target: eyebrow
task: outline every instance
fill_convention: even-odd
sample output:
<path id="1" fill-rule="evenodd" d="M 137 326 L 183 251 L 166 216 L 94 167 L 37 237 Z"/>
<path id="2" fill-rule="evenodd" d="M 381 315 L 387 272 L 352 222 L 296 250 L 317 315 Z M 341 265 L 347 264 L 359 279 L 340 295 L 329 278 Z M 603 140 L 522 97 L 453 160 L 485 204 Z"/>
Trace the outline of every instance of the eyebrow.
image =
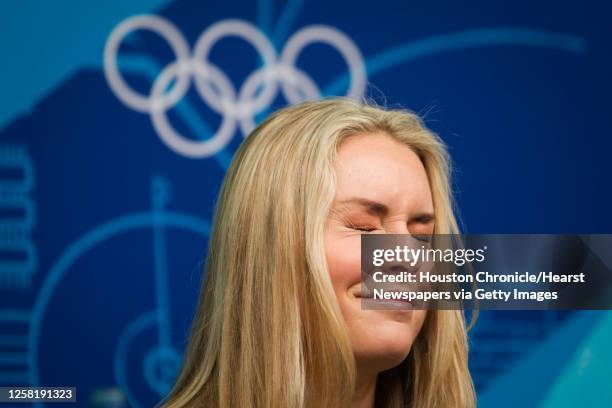
<path id="1" fill-rule="evenodd" d="M 345 206 L 351 204 L 356 204 L 366 209 L 367 212 L 377 216 L 382 217 L 386 216 L 389 212 L 389 208 L 385 204 L 362 197 L 354 197 L 338 202 L 338 206 Z M 426 223 L 434 220 L 434 214 L 430 212 L 423 212 L 415 215 L 411 217 L 411 221 L 417 220 L 420 222 Z"/>

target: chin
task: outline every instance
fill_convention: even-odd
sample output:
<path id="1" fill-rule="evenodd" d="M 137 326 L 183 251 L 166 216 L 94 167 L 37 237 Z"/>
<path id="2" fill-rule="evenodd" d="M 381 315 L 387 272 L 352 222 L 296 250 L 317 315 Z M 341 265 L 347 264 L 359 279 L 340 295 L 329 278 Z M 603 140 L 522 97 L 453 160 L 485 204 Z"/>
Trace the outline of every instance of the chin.
<path id="1" fill-rule="evenodd" d="M 415 336 L 411 325 L 394 321 L 385 321 L 373 325 L 362 333 L 368 337 L 361 339 L 354 339 L 354 348 L 356 359 L 366 362 L 378 371 L 384 371 L 396 367 L 406 359 L 410 352 Z"/>

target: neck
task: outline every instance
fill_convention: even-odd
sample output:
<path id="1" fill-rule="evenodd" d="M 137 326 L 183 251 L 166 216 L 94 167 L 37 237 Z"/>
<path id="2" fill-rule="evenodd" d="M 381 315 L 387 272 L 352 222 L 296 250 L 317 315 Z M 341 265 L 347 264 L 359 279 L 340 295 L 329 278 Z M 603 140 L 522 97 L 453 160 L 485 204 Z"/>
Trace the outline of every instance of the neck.
<path id="1" fill-rule="evenodd" d="M 375 395 L 377 379 L 377 373 L 370 374 L 366 375 L 365 373 L 358 373 L 355 392 L 351 406 L 351 408 L 373 408 L 375 401 Z"/>

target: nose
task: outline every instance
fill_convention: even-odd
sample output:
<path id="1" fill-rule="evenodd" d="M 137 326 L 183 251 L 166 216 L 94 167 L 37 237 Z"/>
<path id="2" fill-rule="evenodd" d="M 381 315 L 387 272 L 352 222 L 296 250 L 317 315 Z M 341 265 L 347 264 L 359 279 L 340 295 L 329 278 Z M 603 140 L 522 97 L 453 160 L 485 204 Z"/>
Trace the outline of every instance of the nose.
<path id="1" fill-rule="evenodd" d="M 406 266 L 402 264 L 396 263 L 391 265 L 385 270 L 387 270 L 389 274 L 398 274 L 402 272 L 406 271 Z"/>

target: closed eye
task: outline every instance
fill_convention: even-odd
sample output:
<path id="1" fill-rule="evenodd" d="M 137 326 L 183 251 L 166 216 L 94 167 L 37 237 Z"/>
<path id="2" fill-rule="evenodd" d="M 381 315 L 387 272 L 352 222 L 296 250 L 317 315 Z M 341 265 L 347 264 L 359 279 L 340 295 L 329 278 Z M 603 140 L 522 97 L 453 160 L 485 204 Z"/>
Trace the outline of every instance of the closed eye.
<path id="1" fill-rule="evenodd" d="M 369 226 L 359 226 L 349 225 L 349 228 L 359 231 L 366 232 L 370 232 L 376 230 L 376 228 Z"/>
<path id="2" fill-rule="evenodd" d="M 422 242 L 429 243 L 432 241 L 432 237 L 431 235 L 421 234 L 413 234 L 412 237 Z"/>

